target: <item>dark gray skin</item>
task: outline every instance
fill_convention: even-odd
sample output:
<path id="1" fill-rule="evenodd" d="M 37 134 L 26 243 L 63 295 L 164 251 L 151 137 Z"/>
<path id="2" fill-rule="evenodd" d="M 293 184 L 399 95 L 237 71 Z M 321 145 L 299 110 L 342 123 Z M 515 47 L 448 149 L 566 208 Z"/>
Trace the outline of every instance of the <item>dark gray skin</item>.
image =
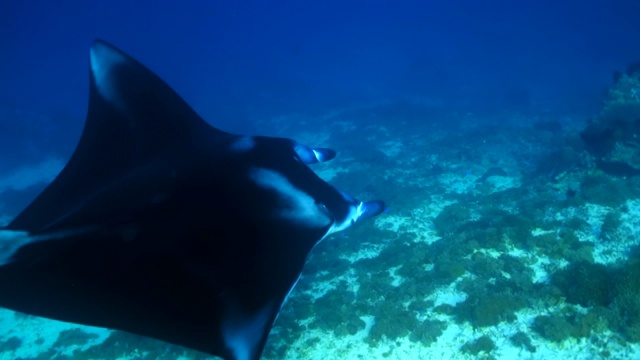
<path id="1" fill-rule="evenodd" d="M 361 202 L 337 190 L 318 177 L 306 164 L 332 159 L 336 153 L 328 149 L 312 149 L 288 139 L 233 135 L 213 128 L 200 118 L 168 85 L 135 60 L 105 42 L 97 41 L 91 50 L 91 82 L 88 114 L 80 142 L 65 168 L 41 194 L 0 233 L 5 246 L 0 248 L 0 306 L 18 311 L 71 322 L 117 329 L 155 338 L 229 359 L 258 359 L 281 306 L 299 276 L 311 249 L 329 233 L 341 230 L 358 220 L 378 215 L 385 209 L 381 201 Z"/>

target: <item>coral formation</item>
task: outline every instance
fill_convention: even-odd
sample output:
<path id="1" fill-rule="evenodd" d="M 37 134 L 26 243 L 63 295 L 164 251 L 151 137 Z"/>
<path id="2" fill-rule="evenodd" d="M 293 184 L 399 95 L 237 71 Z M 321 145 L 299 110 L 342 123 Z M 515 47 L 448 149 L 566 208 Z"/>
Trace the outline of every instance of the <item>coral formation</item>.
<path id="1" fill-rule="evenodd" d="M 12 336 L 7 339 L 3 341 L 0 342 L 0 353 L 4 353 L 14 351 L 19 348 L 22 344 L 23 343 L 22 339 L 16 336 Z"/>
<path id="2" fill-rule="evenodd" d="M 609 90 L 607 99 L 600 114 L 588 124 L 586 128 L 580 133 L 589 153 L 597 160 L 598 167 L 607 173 L 617 176 L 634 176 L 640 174 L 640 155 L 637 150 L 640 146 L 640 94 L 640 70 L 630 65 L 628 72 L 617 76 L 614 84 Z"/>
<path id="3" fill-rule="evenodd" d="M 465 344 L 461 349 L 464 352 L 468 353 L 472 355 L 477 356 L 481 354 L 489 354 L 496 347 L 494 342 L 488 336 L 484 335 L 471 342 Z"/>
<path id="4" fill-rule="evenodd" d="M 579 312 L 569 309 L 562 310 L 548 315 L 541 315 L 536 317 L 532 326 L 533 330 L 550 341 L 560 343 L 570 338 L 586 338 L 590 336 L 594 333 L 599 333 L 608 329 L 607 310 L 598 307 L 586 313 Z"/>
<path id="5" fill-rule="evenodd" d="M 573 336 L 573 327 L 565 318 L 557 316 L 550 316 L 542 315 L 535 318 L 532 328 L 546 339 L 555 342 L 561 342 Z"/>
<path id="6" fill-rule="evenodd" d="M 524 295 L 525 294 L 517 284 L 507 280 L 494 280 L 486 279 L 483 281 L 464 281 L 459 284 L 460 289 L 469 295 L 463 302 L 458 304 L 453 310 L 455 318 L 461 322 L 469 321 L 475 327 L 487 327 L 496 325 L 501 322 L 513 322 L 516 318 L 515 312 L 526 306 L 528 302 Z"/>
<path id="7" fill-rule="evenodd" d="M 530 337 L 525 333 L 521 331 L 520 331 L 516 333 L 509 339 L 515 345 L 526 350 L 527 351 L 531 353 L 535 353 L 536 352 L 536 348 L 532 343 Z"/>
<path id="8" fill-rule="evenodd" d="M 445 322 L 437 320 L 427 320 L 420 322 L 416 328 L 412 329 L 409 339 L 415 342 L 419 342 L 426 346 L 430 345 L 437 340 L 437 339 L 443 332 L 446 327 L 447 326 Z"/>
<path id="9" fill-rule="evenodd" d="M 589 175 L 584 178 L 580 185 L 580 194 L 588 202 L 600 205 L 612 207 L 617 207 L 623 204 L 632 194 L 632 190 L 628 188 L 628 183 L 622 179 L 617 179 L 602 175 Z"/>
<path id="10" fill-rule="evenodd" d="M 566 268 L 553 274 L 551 278 L 551 283 L 560 288 L 569 303 L 576 304 L 586 307 L 596 305 L 605 307 L 610 305 L 613 298 L 614 285 L 612 281 L 613 272 L 604 265 L 591 263 L 584 261 L 579 261 L 571 264 Z"/>

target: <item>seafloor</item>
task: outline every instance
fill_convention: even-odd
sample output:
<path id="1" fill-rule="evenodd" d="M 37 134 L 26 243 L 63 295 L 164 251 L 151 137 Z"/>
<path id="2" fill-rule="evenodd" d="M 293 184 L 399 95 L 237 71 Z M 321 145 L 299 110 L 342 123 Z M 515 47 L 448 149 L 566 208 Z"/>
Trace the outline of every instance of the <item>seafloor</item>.
<path id="1" fill-rule="evenodd" d="M 567 116 L 502 114 L 486 116 L 437 110 L 407 113 L 395 104 L 377 104 L 308 117 L 291 116 L 261 121 L 260 126 L 267 134 L 294 138 L 304 144 L 337 149 L 339 158 L 313 168 L 326 180 L 361 199 L 385 199 L 390 207 L 387 213 L 327 239 L 313 250 L 302 277 L 276 322 L 264 353 L 264 359 L 552 359 L 640 359 L 640 178 L 605 175 L 592 164 L 573 137 L 585 121 Z M 0 312 L 0 359 L 209 359 L 205 355 L 129 334 L 51 321 L 4 310 Z M 0 194 L 20 184 L 50 178 L 60 166 L 60 161 L 48 159 L 40 165 L 0 178 Z"/>

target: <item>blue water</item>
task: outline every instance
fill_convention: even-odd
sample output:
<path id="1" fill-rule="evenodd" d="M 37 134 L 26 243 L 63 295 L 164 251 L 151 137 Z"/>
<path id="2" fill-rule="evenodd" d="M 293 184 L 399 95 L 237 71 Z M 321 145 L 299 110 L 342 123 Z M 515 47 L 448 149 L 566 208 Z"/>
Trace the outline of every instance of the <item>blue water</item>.
<path id="1" fill-rule="evenodd" d="M 327 359 L 348 356 L 407 358 L 399 339 L 422 344 L 424 357 L 437 346 L 453 347 L 461 358 L 483 354 L 508 359 L 511 353 L 499 346 L 474 353 L 473 343 L 483 334 L 491 332 L 493 344 L 508 343 L 534 357 L 555 348 L 616 359 L 626 347 L 639 357 L 640 306 L 625 306 L 638 300 L 615 289 L 629 283 L 611 285 L 608 301 L 581 301 L 568 297 L 562 271 L 616 271 L 635 278 L 633 237 L 637 235 L 638 163 L 635 118 L 640 119 L 639 74 L 614 83 L 613 72 L 625 73 L 629 64 L 640 61 L 640 1 L 318 1 L 135 1 L 83 2 L 65 1 L 2 1 L 0 10 L 0 221 L 9 221 L 49 183 L 73 151 L 82 130 L 88 101 L 88 49 L 97 37 L 118 46 L 163 78 L 210 124 L 231 132 L 293 137 L 338 149 L 337 163 L 315 168 L 335 185 L 359 196 L 384 198 L 390 205 L 379 222 L 363 225 L 316 248 L 291 304 L 284 307 L 265 352 L 265 358 L 313 358 L 312 349 L 323 348 Z M 510 312 L 497 314 L 501 324 L 511 324 L 531 339 L 532 345 L 502 328 L 478 315 L 482 300 L 468 279 L 499 288 L 519 310 L 528 309 L 540 316 L 539 303 L 554 304 L 547 313 L 554 321 L 514 318 Z M 15 358 L 31 340 L 21 325 L 34 319 L 11 316 L 0 325 L 0 358 Z M 578 134 L 589 126 L 588 118 L 624 134 L 593 143 L 612 142 L 612 148 L 598 149 Z M 453 324 L 475 335 L 460 343 L 424 330 L 425 319 Z M 548 260 L 546 279 L 525 286 L 501 284 L 527 268 Z M 185 350 L 127 337 L 151 358 L 175 358 Z M 439 300 L 429 297 L 451 285 L 472 300 L 448 304 L 456 310 L 438 308 Z M 335 348 L 320 341 L 326 333 L 366 345 L 362 351 L 335 341 Z M 625 103 L 630 117 L 618 125 L 605 105 Z M 588 338 L 606 339 L 605 332 L 625 340 L 604 348 Z M 537 303 L 521 302 L 518 296 L 543 291 L 549 295 Z M 402 245 L 424 247 L 420 261 L 406 258 L 417 249 L 394 248 Z M 316 319 L 328 316 L 317 303 L 344 314 L 323 322 Z M 391 325 L 402 314 L 414 316 L 399 330 Z M 383 301 L 380 288 L 403 295 Z M 126 357 L 127 350 L 101 355 L 106 359 Z M 368 247 L 371 251 L 366 261 L 354 255 Z M 103 348 L 95 348 L 87 358 L 98 358 Z M 487 253 L 502 264 L 488 266 Z M 474 250 L 453 251 L 471 242 Z M 605 264 L 606 269 L 595 270 L 586 264 Z M 409 284 L 428 284 L 419 290 L 405 287 Z M 627 310 L 633 314 L 623 321 L 618 318 Z M 565 315 L 555 315 L 566 301 Z M 518 258 L 521 265 L 509 267 L 511 260 Z M 576 328 L 592 328 L 587 336 Z M 443 213 L 453 218 L 439 223 Z M 515 254 L 530 254 L 527 261 Z M 317 292 L 324 285 L 333 290 Z M 187 351 L 185 356 L 204 357 Z"/>

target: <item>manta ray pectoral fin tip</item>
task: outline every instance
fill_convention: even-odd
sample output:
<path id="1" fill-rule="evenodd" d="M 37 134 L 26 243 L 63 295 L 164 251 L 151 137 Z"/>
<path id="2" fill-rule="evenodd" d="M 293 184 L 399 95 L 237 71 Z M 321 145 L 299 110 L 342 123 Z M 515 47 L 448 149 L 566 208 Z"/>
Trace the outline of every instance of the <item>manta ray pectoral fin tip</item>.
<path id="1" fill-rule="evenodd" d="M 120 94 L 117 90 L 117 86 L 113 84 L 114 79 L 112 75 L 113 69 L 120 64 L 128 62 L 126 55 L 125 55 L 110 45 L 102 41 L 96 41 L 90 50 L 90 66 L 97 92 L 107 101 L 116 105 L 121 109 L 123 106 L 123 102 L 120 98 Z"/>
<path id="2" fill-rule="evenodd" d="M 227 346 L 233 354 L 236 360 L 254 360 L 259 358 L 267 336 L 271 328 L 271 322 L 275 317 L 273 313 L 277 310 L 273 301 L 269 301 L 264 307 L 252 315 L 243 314 L 242 311 L 232 304 L 228 304 L 227 318 L 223 325 L 223 335 Z"/>

